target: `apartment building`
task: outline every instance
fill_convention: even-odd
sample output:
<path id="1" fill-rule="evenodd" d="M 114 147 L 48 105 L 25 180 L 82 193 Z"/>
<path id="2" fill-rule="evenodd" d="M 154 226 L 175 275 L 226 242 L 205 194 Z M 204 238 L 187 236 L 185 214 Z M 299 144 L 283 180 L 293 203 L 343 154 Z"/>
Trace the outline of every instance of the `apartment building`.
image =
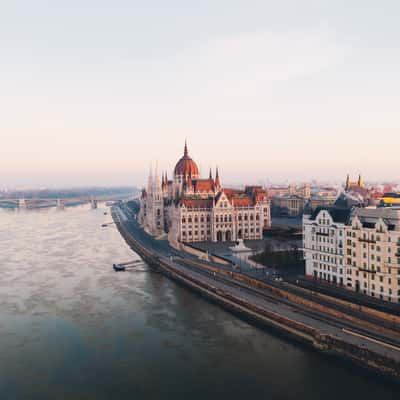
<path id="1" fill-rule="evenodd" d="M 306 263 L 306 275 L 314 279 L 318 279 L 342 286 L 355 291 L 384 300 L 395 302 L 400 302 L 400 208 L 343 208 L 335 206 L 317 210 L 311 215 L 303 216 L 303 231 L 304 255 Z"/>

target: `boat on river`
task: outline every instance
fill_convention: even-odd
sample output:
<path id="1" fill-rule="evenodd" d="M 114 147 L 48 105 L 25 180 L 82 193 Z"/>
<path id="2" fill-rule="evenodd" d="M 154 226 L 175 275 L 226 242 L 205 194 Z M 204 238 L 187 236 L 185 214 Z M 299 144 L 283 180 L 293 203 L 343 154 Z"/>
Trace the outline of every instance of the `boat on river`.
<path id="1" fill-rule="evenodd" d="M 125 271 L 125 266 L 120 264 L 113 264 L 113 269 L 117 272 Z"/>

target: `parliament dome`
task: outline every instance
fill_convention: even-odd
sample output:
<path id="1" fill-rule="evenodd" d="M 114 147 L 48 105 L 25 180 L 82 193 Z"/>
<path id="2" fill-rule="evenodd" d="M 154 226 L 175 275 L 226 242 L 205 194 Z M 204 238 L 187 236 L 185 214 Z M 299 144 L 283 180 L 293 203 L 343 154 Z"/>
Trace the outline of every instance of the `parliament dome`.
<path id="1" fill-rule="evenodd" d="M 195 178 L 199 176 L 199 170 L 197 165 L 192 159 L 189 155 L 186 143 L 185 144 L 184 150 L 184 154 L 182 157 L 177 163 L 174 170 L 174 175 L 177 176 L 179 175 L 188 176 Z"/>

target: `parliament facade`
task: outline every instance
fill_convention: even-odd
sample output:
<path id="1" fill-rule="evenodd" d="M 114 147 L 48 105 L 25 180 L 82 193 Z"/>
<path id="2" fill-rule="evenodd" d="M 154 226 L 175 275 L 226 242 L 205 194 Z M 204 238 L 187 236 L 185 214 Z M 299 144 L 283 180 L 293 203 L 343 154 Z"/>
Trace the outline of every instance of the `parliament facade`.
<path id="1" fill-rule="evenodd" d="M 212 241 L 235 241 L 239 239 L 253 240 L 262 238 L 264 229 L 268 229 L 271 223 L 270 210 L 270 201 L 264 189 L 260 186 L 246 186 L 244 190 L 225 188 L 222 184 L 217 168 L 214 178 L 210 169 L 209 178 L 201 178 L 197 165 L 189 155 L 188 149 L 185 142 L 184 153 L 175 166 L 173 173 L 173 179 L 169 181 L 166 172 L 159 176 L 157 172 L 150 172 L 147 188 L 143 189 L 140 201 L 139 221 L 150 234 L 161 237 L 167 235 L 170 243 L 185 242 Z"/>

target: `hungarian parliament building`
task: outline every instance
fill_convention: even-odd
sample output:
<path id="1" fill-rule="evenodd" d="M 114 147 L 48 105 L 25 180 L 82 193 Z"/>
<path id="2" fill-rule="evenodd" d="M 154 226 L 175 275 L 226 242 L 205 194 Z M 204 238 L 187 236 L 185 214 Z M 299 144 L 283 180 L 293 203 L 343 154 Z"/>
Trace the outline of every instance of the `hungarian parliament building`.
<path id="1" fill-rule="evenodd" d="M 167 174 L 150 173 L 147 188 L 142 190 L 140 202 L 139 222 L 147 232 L 156 237 L 168 237 L 169 243 L 209 241 L 235 241 L 239 239 L 250 240 L 262 239 L 264 230 L 269 228 L 271 223 L 270 210 L 270 201 L 265 190 L 260 186 L 246 186 L 244 190 L 223 187 L 217 167 L 214 178 L 211 169 L 208 178 L 201 178 L 198 166 L 189 155 L 188 149 L 185 142 L 184 153 L 175 166 L 172 180 L 168 180 Z"/>

